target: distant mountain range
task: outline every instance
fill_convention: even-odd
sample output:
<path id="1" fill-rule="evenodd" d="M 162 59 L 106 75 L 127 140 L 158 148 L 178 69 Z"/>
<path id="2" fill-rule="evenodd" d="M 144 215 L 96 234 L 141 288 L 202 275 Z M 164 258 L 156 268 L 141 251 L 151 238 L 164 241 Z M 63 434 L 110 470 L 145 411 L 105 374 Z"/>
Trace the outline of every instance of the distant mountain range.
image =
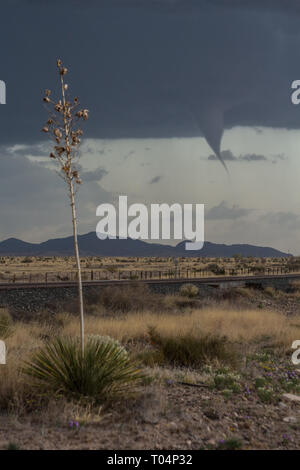
<path id="1" fill-rule="evenodd" d="M 175 246 L 149 243 L 139 240 L 128 239 L 102 240 L 98 239 L 95 232 L 92 232 L 78 237 L 80 252 L 82 256 L 94 256 L 145 257 L 149 256 L 166 257 L 178 257 L 182 256 L 191 257 L 231 257 L 237 254 L 244 256 L 265 257 L 286 257 L 291 255 L 269 247 L 263 247 L 245 244 L 228 245 L 205 242 L 204 247 L 198 251 L 185 251 L 185 242 L 181 242 Z M 10 238 L 0 242 L 0 256 L 66 256 L 73 255 L 73 237 L 51 239 L 45 242 L 39 243 L 30 243 L 14 238 Z"/>

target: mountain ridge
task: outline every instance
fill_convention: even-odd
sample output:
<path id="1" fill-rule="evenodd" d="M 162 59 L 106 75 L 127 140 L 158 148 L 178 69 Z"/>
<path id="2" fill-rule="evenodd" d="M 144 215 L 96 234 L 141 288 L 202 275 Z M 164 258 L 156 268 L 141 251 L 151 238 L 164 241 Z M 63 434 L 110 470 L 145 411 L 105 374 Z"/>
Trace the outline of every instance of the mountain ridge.
<path id="1" fill-rule="evenodd" d="M 181 256 L 190 257 L 230 257 L 237 254 L 244 256 L 269 257 L 287 257 L 291 255 L 271 247 L 264 247 L 247 244 L 234 244 L 230 245 L 213 243 L 208 241 L 204 243 L 204 247 L 200 250 L 190 251 L 185 250 L 185 241 L 180 242 L 176 246 L 164 245 L 153 243 L 149 243 L 141 240 L 125 239 L 118 238 L 113 240 L 108 239 L 104 240 L 99 240 L 94 231 L 78 236 L 78 240 L 81 256 L 128 256 L 148 257 L 146 256 L 177 257 Z M 52 239 L 39 243 L 31 243 L 12 237 L 0 242 L 0 256 L 68 256 L 73 255 L 73 236 Z"/>

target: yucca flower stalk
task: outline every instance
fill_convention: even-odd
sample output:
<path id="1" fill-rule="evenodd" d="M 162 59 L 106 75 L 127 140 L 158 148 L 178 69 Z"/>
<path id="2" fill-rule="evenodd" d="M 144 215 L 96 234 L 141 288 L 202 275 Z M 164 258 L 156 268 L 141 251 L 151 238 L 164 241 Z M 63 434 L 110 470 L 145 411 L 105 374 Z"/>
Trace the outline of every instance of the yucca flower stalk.
<path id="1" fill-rule="evenodd" d="M 79 308 L 80 316 L 80 333 L 82 354 L 84 354 L 84 313 L 81 270 L 78 244 L 77 223 L 75 196 L 79 186 L 82 182 L 80 178 L 78 161 L 79 155 L 79 148 L 83 132 L 79 125 L 79 120 L 86 120 L 90 112 L 86 109 L 81 109 L 79 101 L 77 97 L 70 101 L 67 95 L 68 86 L 65 82 L 65 77 L 68 71 L 59 58 L 57 64 L 60 82 L 61 96 L 59 100 L 55 100 L 51 98 L 51 90 L 47 89 L 43 98 L 48 114 L 48 119 L 42 131 L 50 135 L 54 141 L 53 151 L 49 155 L 51 159 L 57 162 L 59 169 L 58 173 L 63 179 L 67 185 L 72 213 L 73 237 L 77 271 Z"/>

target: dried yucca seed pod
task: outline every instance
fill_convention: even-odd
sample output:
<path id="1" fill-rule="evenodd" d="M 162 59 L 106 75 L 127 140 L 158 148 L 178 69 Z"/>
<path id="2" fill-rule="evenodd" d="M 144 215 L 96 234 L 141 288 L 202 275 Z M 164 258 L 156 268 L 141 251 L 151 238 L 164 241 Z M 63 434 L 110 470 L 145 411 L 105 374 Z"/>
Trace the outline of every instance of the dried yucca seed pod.
<path id="1" fill-rule="evenodd" d="M 68 173 L 70 169 L 70 167 L 69 163 L 67 163 L 63 166 L 62 167 L 62 171 L 65 171 L 63 172 Z"/>
<path id="2" fill-rule="evenodd" d="M 57 103 L 54 108 L 56 111 L 61 112 L 63 110 L 63 106 L 59 103 Z"/>
<path id="3" fill-rule="evenodd" d="M 59 156 L 60 156 L 64 153 L 66 149 L 63 147 L 59 146 L 55 146 L 55 149 Z"/>
<path id="4" fill-rule="evenodd" d="M 53 132 L 56 137 L 60 139 L 62 138 L 62 133 L 57 127 Z"/>

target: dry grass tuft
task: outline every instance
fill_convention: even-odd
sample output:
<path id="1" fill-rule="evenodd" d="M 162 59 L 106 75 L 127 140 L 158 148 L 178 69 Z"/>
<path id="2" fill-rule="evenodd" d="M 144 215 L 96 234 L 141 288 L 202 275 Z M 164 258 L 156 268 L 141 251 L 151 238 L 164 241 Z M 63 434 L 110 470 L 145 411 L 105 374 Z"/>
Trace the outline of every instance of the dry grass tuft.
<path id="1" fill-rule="evenodd" d="M 88 334 L 100 334 L 112 336 L 125 344 L 138 339 L 148 339 L 148 327 L 155 327 L 159 334 L 175 336 L 183 335 L 193 331 L 195 335 L 214 334 L 225 336 L 231 341 L 237 341 L 245 343 L 256 341 L 263 337 L 270 337 L 274 342 L 289 348 L 292 341 L 299 336 L 300 316 L 288 318 L 276 312 L 257 310 L 248 310 L 240 311 L 206 308 L 208 309 L 196 309 L 188 313 L 171 314 L 167 313 L 156 314 L 152 312 L 136 312 L 116 318 L 86 317 L 86 330 Z M 78 321 L 73 318 L 68 318 L 63 327 L 64 334 L 72 335 L 78 334 Z"/>

